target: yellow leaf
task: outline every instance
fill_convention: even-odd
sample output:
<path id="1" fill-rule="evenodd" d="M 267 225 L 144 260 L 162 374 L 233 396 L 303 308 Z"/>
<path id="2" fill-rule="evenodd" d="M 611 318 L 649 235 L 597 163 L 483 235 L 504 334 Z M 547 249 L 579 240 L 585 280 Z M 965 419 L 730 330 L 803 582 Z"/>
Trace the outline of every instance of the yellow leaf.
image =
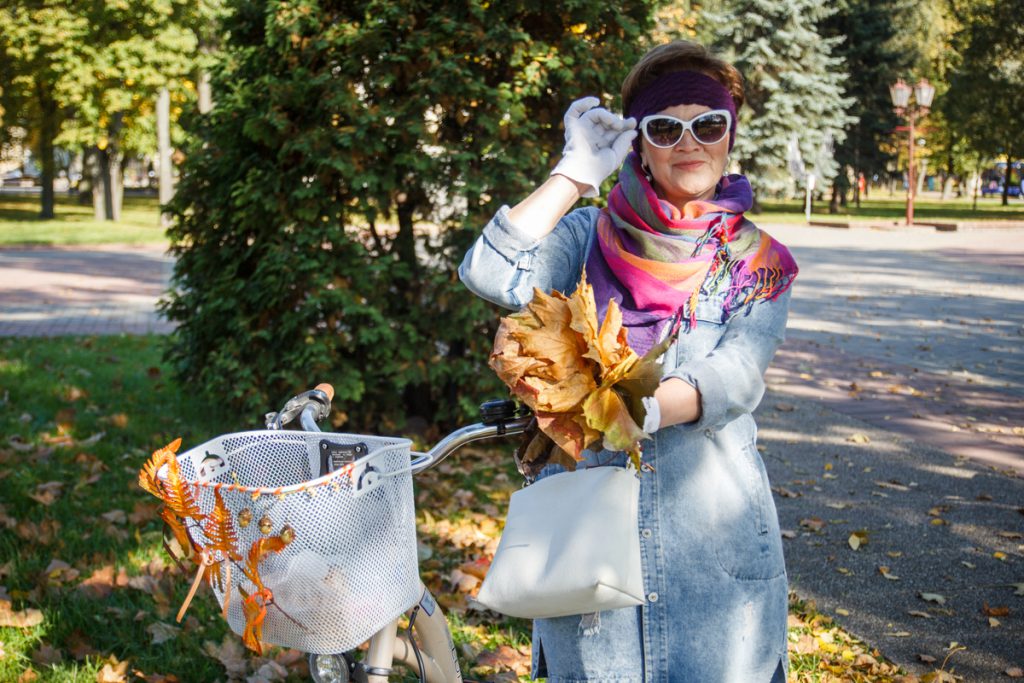
<path id="1" fill-rule="evenodd" d="M 604 447 L 611 450 L 626 450 L 636 442 L 647 436 L 631 417 L 621 397 L 612 389 L 601 387 L 591 394 L 584 402 L 584 414 L 590 427 L 602 433 Z"/>

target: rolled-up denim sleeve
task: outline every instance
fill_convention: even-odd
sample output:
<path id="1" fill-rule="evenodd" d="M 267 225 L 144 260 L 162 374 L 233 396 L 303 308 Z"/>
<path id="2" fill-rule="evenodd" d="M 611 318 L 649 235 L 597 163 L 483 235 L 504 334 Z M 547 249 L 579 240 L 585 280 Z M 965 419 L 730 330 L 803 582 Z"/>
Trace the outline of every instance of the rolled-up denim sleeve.
<path id="1" fill-rule="evenodd" d="M 466 254 L 459 269 L 460 280 L 473 292 L 482 298 L 504 307 L 517 310 L 530 301 L 535 287 L 547 292 L 554 290 L 566 292 L 577 285 L 593 235 L 598 209 L 591 207 L 578 209 L 564 216 L 550 234 L 539 240 L 533 240 L 509 219 L 509 207 L 503 206 L 485 227 L 481 235 Z"/>
<path id="2" fill-rule="evenodd" d="M 679 378 L 695 387 L 700 393 L 702 410 L 701 417 L 695 422 L 677 426 L 689 429 L 707 429 L 718 430 L 742 414 L 750 413 L 759 405 L 765 390 L 764 375 L 779 345 L 784 341 L 791 288 L 774 300 L 755 302 L 747 312 L 733 315 L 726 324 L 727 328 L 714 350 L 703 358 L 686 362 L 664 376 L 663 380 L 672 377 Z"/>

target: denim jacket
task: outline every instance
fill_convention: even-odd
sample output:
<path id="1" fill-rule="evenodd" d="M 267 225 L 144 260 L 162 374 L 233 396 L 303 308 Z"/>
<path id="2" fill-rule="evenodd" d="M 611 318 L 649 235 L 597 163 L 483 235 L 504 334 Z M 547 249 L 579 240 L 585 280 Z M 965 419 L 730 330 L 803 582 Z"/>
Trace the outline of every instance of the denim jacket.
<path id="1" fill-rule="evenodd" d="M 702 294 L 696 310 L 697 325 L 683 333 L 663 358 L 663 378 L 678 377 L 699 389 L 703 412 L 696 422 L 659 429 L 643 446 L 644 460 L 654 468 L 641 476 L 639 528 L 647 603 L 643 606 L 600 613 L 597 629 L 579 616 L 534 621 L 533 675 L 554 681 L 763 682 L 784 680 L 786 661 L 787 585 L 779 525 L 766 471 L 756 448 L 756 427 L 751 414 L 763 397 L 765 369 L 785 335 L 789 290 L 774 301 L 761 301 L 723 321 L 722 303 Z M 530 301 L 534 287 L 570 293 L 577 284 L 596 231 L 597 208 L 579 208 L 563 218 L 551 234 L 535 242 L 512 224 L 504 206 L 486 226 L 460 267 L 460 278 L 477 296 L 514 310 Z M 625 463 L 624 453 L 586 451 L 584 465 Z M 556 464 L 545 468 L 542 477 L 560 469 Z"/>

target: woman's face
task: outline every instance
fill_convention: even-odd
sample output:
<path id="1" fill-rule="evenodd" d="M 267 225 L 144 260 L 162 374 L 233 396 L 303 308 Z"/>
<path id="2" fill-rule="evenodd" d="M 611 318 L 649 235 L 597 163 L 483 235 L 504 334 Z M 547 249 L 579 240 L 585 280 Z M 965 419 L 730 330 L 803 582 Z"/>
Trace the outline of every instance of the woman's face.
<path id="1" fill-rule="evenodd" d="M 724 171 L 728 155 L 729 135 L 716 143 L 707 145 L 697 142 L 690 131 L 686 131 L 681 140 L 672 148 L 660 148 L 651 144 L 646 138 L 642 138 L 641 156 L 653 177 L 653 186 L 660 197 L 681 209 L 690 200 L 713 198 L 716 186 Z M 711 110 L 709 106 L 691 104 L 671 106 L 657 113 L 688 121 L 703 113 Z"/>

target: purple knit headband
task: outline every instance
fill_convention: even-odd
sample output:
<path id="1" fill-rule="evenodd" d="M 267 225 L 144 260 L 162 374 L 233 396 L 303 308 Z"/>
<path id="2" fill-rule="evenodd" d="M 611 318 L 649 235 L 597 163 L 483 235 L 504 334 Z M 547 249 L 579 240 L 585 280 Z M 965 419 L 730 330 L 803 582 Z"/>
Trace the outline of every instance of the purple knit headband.
<path id="1" fill-rule="evenodd" d="M 729 111 L 732 119 L 729 141 L 729 151 L 733 147 L 737 123 L 735 103 L 729 90 L 715 79 L 702 73 L 691 71 L 678 71 L 664 74 L 645 87 L 632 101 L 628 115 L 636 120 L 638 125 L 645 116 L 658 113 L 670 107 L 683 104 L 693 104 L 707 106 L 713 109 L 724 109 Z M 634 142 L 634 147 L 639 155 L 641 143 L 639 135 Z"/>

